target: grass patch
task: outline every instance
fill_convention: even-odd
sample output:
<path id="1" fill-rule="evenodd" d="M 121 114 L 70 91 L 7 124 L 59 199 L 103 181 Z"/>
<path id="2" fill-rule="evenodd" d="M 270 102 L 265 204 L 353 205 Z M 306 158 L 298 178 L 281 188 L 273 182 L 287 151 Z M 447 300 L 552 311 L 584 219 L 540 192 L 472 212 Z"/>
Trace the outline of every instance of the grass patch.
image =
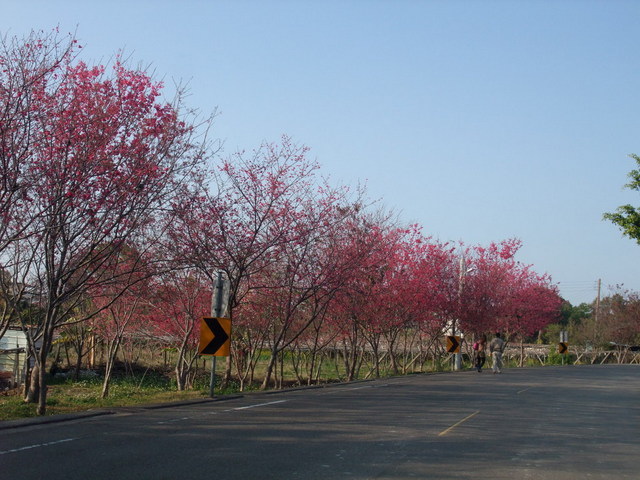
<path id="1" fill-rule="evenodd" d="M 178 392 L 171 380 L 160 375 L 152 375 L 147 378 L 123 377 L 112 379 L 109 396 L 101 399 L 102 381 L 98 378 L 75 381 L 69 380 L 52 379 L 48 388 L 46 416 L 56 415 L 96 409 L 165 403 L 196 399 L 207 398 L 209 391 L 200 389 Z M 15 390 L 0 396 L 0 421 L 32 417 L 36 416 L 36 405 L 24 403 L 21 393 Z"/>

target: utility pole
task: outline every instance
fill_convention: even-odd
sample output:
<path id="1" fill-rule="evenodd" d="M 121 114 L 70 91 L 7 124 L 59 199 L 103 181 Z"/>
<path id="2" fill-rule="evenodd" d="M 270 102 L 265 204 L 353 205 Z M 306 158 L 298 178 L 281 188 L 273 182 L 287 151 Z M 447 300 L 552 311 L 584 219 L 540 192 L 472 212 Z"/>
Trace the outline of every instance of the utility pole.
<path id="1" fill-rule="evenodd" d="M 476 267 L 466 268 L 465 259 L 461 255 L 459 263 L 459 280 L 458 297 L 459 311 L 462 312 L 462 300 L 464 285 L 464 281 L 467 274 L 475 270 Z M 454 353 L 454 370 L 461 370 L 461 353 Z M 456 337 L 456 319 L 454 319 L 452 323 L 452 336 Z"/>
<path id="2" fill-rule="evenodd" d="M 595 345 L 597 338 L 597 327 L 599 319 L 600 300 L 601 292 L 601 279 L 598 279 L 597 284 L 597 293 L 595 310 L 594 315 L 594 345 Z"/>
<path id="3" fill-rule="evenodd" d="M 459 262 L 459 275 L 458 296 L 458 300 L 459 314 L 461 311 L 462 299 L 463 285 L 465 262 L 463 256 L 461 256 Z M 459 353 L 454 353 L 454 360 L 453 369 L 456 371 L 460 370 L 461 366 L 461 357 Z M 456 319 L 454 319 L 452 323 L 452 330 L 451 334 L 454 338 L 456 335 Z"/>

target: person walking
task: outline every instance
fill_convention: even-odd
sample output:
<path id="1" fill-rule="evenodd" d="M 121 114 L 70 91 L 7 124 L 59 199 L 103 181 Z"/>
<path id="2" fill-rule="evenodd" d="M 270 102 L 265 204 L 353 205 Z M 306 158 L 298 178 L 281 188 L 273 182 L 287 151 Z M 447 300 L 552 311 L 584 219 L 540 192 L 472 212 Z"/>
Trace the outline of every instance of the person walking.
<path id="1" fill-rule="evenodd" d="M 502 340 L 501 335 L 498 331 L 495 336 L 492 340 L 489 345 L 489 350 L 492 356 L 492 369 L 494 374 L 498 373 L 502 373 L 502 369 L 503 365 L 502 356 L 504 349 L 505 343 L 503 339 Z"/>
<path id="2" fill-rule="evenodd" d="M 486 361 L 486 344 L 487 340 L 486 335 L 483 334 L 473 345 L 475 352 L 475 367 L 480 374 L 482 372 L 482 368 Z"/>

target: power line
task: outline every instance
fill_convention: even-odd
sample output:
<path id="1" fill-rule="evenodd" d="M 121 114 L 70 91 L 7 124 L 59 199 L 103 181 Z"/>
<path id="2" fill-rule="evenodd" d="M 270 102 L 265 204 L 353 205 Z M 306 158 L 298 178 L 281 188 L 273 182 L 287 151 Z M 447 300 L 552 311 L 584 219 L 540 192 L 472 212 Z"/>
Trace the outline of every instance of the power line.
<path id="1" fill-rule="evenodd" d="M 599 294 L 599 284 L 600 280 L 581 280 L 583 281 L 578 281 L 556 282 L 563 298 L 574 297 L 574 302 L 576 297 L 584 297 L 592 293 L 594 300 Z"/>
<path id="2" fill-rule="evenodd" d="M 562 282 L 558 282 L 559 288 L 564 291 L 596 291 L 598 287 L 598 281 L 596 280 L 594 281 L 580 281 Z"/>

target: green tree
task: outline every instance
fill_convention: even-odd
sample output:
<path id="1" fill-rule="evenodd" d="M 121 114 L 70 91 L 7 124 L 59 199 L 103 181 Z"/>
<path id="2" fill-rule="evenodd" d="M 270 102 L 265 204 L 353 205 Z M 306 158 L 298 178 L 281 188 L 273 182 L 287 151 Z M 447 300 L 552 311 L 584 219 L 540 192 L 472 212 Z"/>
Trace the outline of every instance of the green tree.
<path id="1" fill-rule="evenodd" d="M 560 332 L 564 330 L 569 332 L 569 336 L 571 344 L 585 344 L 592 338 L 587 336 L 585 332 L 592 332 L 593 326 L 589 327 L 593 313 L 593 305 L 582 303 L 576 306 L 567 301 L 564 301 L 561 308 L 561 317 L 558 322 L 547 326 L 542 336 L 542 340 L 547 343 L 554 344 L 558 341 Z"/>
<path id="2" fill-rule="evenodd" d="M 571 305 L 568 301 L 563 304 L 562 314 L 563 318 L 563 326 L 580 325 L 585 320 L 591 317 L 593 312 L 593 306 L 584 302 L 576 306 Z"/>
<path id="3" fill-rule="evenodd" d="M 636 208 L 631 205 L 625 205 L 618 207 L 615 213 L 604 213 L 603 218 L 610 221 L 619 226 L 624 235 L 636 240 L 640 245 L 640 207 Z M 635 169 L 628 173 L 628 177 L 632 180 L 624 186 L 633 190 L 640 191 L 640 157 L 637 155 L 633 154 L 629 156 L 634 159 L 638 165 L 639 169 Z"/>
<path id="4" fill-rule="evenodd" d="M 605 297 L 601 303 L 601 312 L 599 318 L 600 328 L 604 338 L 607 342 L 614 342 L 621 345 L 636 345 L 640 343 L 640 323 L 638 320 L 640 317 L 640 293 L 628 291 L 618 291 L 609 297 Z"/>

